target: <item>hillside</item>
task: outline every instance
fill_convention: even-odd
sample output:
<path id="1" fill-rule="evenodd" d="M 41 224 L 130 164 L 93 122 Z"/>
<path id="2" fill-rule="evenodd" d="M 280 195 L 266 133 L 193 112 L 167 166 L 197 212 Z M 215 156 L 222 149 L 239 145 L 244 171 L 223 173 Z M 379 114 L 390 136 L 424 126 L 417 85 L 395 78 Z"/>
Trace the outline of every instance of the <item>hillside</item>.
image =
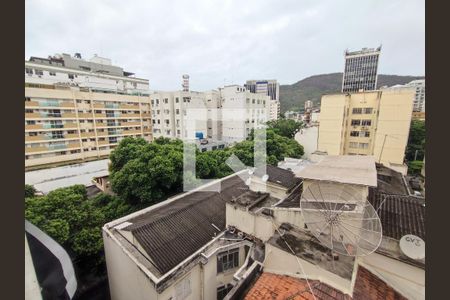
<path id="1" fill-rule="evenodd" d="M 280 92 L 281 112 L 283 113 L 288 110 L 296 110 L 303 109 L 305 100 L 312 100 L 315 104 L 319 102 L 322 95 L 328 93 L 332 93 L 339 92 L 341 89 L 343 73 L 332 73 L 330 74 L 324 74 L 308 77 L 291 85 L 280 85 Z M 423 78 L 423 76 L 410 76 L 384 75 L 380 74 L 378 77 L 378 87 L 385 86 L 385 85 L 390 86 L 398 84 L 404 84 L 414 80 Z"/>

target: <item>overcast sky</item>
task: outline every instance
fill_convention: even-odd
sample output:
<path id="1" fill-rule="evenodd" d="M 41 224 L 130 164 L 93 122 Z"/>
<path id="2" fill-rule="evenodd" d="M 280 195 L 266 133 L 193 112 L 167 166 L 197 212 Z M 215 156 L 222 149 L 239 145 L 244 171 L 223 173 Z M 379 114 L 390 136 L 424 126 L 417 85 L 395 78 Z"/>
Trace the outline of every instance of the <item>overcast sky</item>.
<path id="1" fill-rule="evenodd" d="M 365 47 L 375 47 L 382 43 L 379 73 L 402 75 L 425 75 L 425 0 L 356 0 L 352 1 L 310 0 L 280 0 L 276 1 L 260 0 L 245 1 L 209 0 L 162 1 L 146 0 L 89 0 L 26 0 L 26 60 L 31 56 L 47 56 L 51 54 L 80 52 L 84 58 L 90 59 L 94 54 L 112 59 L 113 64 L 123 67 L 127 71 L 135 72 L 137 77 L 149 79 L 151 89 L 172 90 L 181 88 L 181 75 L 185 73 L 190 75 L 191 90 L 206 90 L 233 83 L 243 84 L 247 79 L 277 79 L 282 84 L 291 84 L 309 76 L 323 73 L 342 72 L 344 65 L 344 49 L 356 50 Z"/>

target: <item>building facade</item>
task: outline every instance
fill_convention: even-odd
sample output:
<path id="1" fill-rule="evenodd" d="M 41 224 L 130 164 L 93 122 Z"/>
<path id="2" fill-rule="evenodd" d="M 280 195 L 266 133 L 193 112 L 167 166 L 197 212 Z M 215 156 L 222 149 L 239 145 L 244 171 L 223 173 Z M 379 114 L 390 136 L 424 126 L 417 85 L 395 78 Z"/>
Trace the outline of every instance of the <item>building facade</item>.
<path id="1" fill-rule="evenodd" d="M 151 95 L 153 131 L 155 137 L 162 137 L 186 139 L 194 139 L 201 136 L 205 139 L 211 139 L 215 141 L 222 141 L 227 144 L 245 140 L 256 121 L 269 118 L 270 110 L 270 101 L 268 96 L 250 92 L 244 86 L 232 85 L 214 90 L 203 92 L 186 92 L 182 91 L 168 92 L 157 92 Z"/>
<path id="2" fill-rule="evenodd" d="M 279 118 L 280 114 L 279 90 L 279 83 L 275 80 L 248 80 L 244 86 L 251 92 L 256 93 L 265 94 L 270 97 L 270 114 L 269 116 L 270 120 L 276 120 Z"/>
<path id="3" fill-rule="evenodd" d="M 366 92 L 326 95 L 322 96 L 318 144 L 318 151 L 326 152 L 330 155 L 375 155 L 375 160 L 393 168 L 403 166 L 405 149 L 407 144 L 412 113 L 414 90 L 410 89 L 397 89 L 393 90 L 382 90 Z"/>
<path id="4" fill-rule="evenodd" d="M 345 53 L 345 67 L 343 77 L 342 92 L 356 92 L 361 90 L 368 91 L 375 90 L 377 85 L 377 73 L 379 57 L 381 50 L 381 46 L 375 49 L 362 48 L 362 50 L 353 52 L 347 51 Z"/>
<path id="5" fill-rule="evenodd" d="M 96 159 L 107 157 L 115 146 L 126 136 L 144 137 L 147 141 L 152 141 L 151 112 L 150 99 L 148 89 L 148 80 L 129 77 L 131 73 L 125 72 L 120 68 L 111 65 L 109 60 L 96 57 L 90 61 L 86 61 L 79 58 L 73 58 L 63 55 L 46 59 L 33 57 L 25 63 L 25 165 L 28 169 Z"/>
<path id="6" fill-rule="evenodd" d="M 243 86 L 235 85 L 230 85 L 219 89 L 221 98 L 222 134 L 223 140 L 228 143 L 240 142 L 247 138 L 251 131 L 257 124 L 261 124 L 270 119 L 270 97 L 261 93 L 253 93 Z"/>

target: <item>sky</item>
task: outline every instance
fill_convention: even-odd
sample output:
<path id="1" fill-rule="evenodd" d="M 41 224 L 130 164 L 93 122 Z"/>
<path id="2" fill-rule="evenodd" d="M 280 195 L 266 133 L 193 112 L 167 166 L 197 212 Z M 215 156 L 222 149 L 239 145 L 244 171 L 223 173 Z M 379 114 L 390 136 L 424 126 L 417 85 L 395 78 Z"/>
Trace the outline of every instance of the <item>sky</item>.
<path id="1" fill-rule="evenodd" d="M 136 77 L 149 79 L 151 90 L 181 90 L 181 74 L 189 74 L 191 90 L 204 91 L 228 84 L 244 84 L 247 79 L 277 79 L 280 84 L 291 84 L 309 76 L 344 71 L 344 49 L 357 50 L 364 47 L 373 48 L 382 45 L 378 74 L 413 75 L 421 76 L 425 74 L 425 0 L 355 0 L 351 1 L 311 0 L 248 0 L 244 1 L 226 0 L 135 0 L 131 1 L 115 0 L 26 0 L 25 47 L 25 58 L 32 56 L 46 57 L 57 53 L 80 54 L 87 60 L 95 54 L 112 59 L 113 64 L 135 73 Z"/>

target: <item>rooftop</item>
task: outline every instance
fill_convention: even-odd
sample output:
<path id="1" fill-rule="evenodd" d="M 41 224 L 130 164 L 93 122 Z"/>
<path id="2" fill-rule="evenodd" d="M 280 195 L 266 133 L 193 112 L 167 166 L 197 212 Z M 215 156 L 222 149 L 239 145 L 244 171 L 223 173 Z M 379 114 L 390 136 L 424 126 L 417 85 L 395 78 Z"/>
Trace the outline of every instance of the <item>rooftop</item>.
<path id="1" fill-rule="evenodd" d="M 378 191 L 385 193 L 391 194 L 395 194 L 408 195 L 408 192 L 402 174 L 390 168 L 388 168 L 382 165 L 383 164 L 376 164 L 377 178 L 377 183 L 378 183 L 377 187 Z"/>
<path id="2" fill-rule="evenodd" d="M 308 179 L 353 184 L 377 187 L 377 174 L 375 166 L 375 160 L 373 156 L 340 155 L 339 156 L 329 155 L 324 157 L 318 163 L 309 165 L 297 173 L 295 174 L 301 178 Z"/>
<path id="3" fill-rule="evenodd" d="M 122 221 L 124 226 L 118 225 L 122 231 L 131 233 L 139 244 L 131 242 L 136 249 L 141 247 L 145 251 L 144 255 L 149 261 L 153 267 L 151 271 L 158 277 L 166 273 L 211 241 L 214 237 L 225 229 L 225 202 L 246 192 L 249 187 L 236 175 L 223 180 L 221 184 L 221 192 L 198 191 L 182 195 L 173 201 L 168 200 L 161 206 L 151 209 L 144 213 Z"/>
<path id="4" fill-rule="evenodd" d="M 369 189 L 369 195 L 368 199 L 379 215 L 381 222 L 383 231 L 383 235 L 398 240 L 400 240 L 403 235 L 410 234 L 416 235 L 425 241 L 425 201 L 421 198 L 405 195 L 386 194 L 376 189 Z"/>
<path id="5" fill-rule="evenodd" d="M 292 171 L 269 165 L 266 165 L 265 173 L 262 167 L 256 169 L 253 175 L 261 177 L 267 174 L 268 176 L 268 182 L 280 185 L 288 189 L 291 189 L 298 185 L 302 180 L 296 176 Z"/>
<path id="6" fill-rule="evenodd" d="M 294 300 L 310 299 L 314 299 L 306 280 L 284 275 L 280 275 L 264 272 L 256 281 L 244 298 L 246 300 L 273 300 L 277 299 L 281 300 L 290 299 Z M 342 292 L 316 280 L 309 280 L 309 284 L 310 284 L 316 299 L 352 299 L 347 295 L 343 294 Z"/>
<path id="7" fill-rule="evenodd" d="M 288 229 L 280 229 L 281 231 L 285 230 L 283 235 L 281 235 L 277 232 L 269 239 L 268 243 L 287 252 L 291 253 L 290 249 L 287 247 L 286 242 L 288 243 L 298 257 L 339 276 L 351 280 L 355 258 L 351 256 L 339 255 L 339 259 L 333 261 L 331 257 L 331 250 L 325 246 L 321 244 L 319 240 L 308 232 L 297 228 L 292 228 Z M 285 228 L 287 227 L 282 225 Z"/>

